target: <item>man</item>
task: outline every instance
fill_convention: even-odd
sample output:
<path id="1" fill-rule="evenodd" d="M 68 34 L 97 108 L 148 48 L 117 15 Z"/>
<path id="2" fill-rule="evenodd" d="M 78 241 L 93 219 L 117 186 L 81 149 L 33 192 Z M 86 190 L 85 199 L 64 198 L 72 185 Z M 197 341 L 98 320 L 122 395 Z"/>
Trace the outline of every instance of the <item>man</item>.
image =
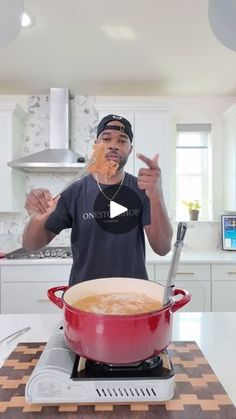
<path id="1" fill-rule="evenodd" d="M 162 190 L 161 171 L 158 165 L 158 154 L 151 159 L 141 154 L 137 155 L 148 167 L 140 169 L 137 178 L 125 172 L 124 167 L 132 150 L 133 131 L 130 122 L 123 117 L 116 115 L 108 115 L 101 120 L 97 129 L 97 143 L 105 143 L 106 147 L 105 155 L 107 160 L 113 160 L 119 164 L 116 174 L 110 178 L 106 179 L 100 174 L 90 174 L 72 185 L 58 197 L 54 199 L 47 189 L 36 189 L 31 191 L 27 197 L 25 206 L 29 214 L 33 214 L 23 233 L 23 246 L 30 251 L 46 246 L 62 229 L 71 228 L 71 244 L 73 256 L 73 263 L 70 276 L 69 285 L 86 280 L 104 277 L 132 277 L 144 279 L 148 279 L 145 264 L 145 249 L 144 230 L 154 252 L 163 256 L 171 250 L 172 228 L 167 213 Z M 117 203 L 123 198 L 122 205 L 129 209 L 120 216 L 112 218 L 109 214 L 108 208 L 112 201 Z M 132 218 L 135 214 L 136 219 Z"/>

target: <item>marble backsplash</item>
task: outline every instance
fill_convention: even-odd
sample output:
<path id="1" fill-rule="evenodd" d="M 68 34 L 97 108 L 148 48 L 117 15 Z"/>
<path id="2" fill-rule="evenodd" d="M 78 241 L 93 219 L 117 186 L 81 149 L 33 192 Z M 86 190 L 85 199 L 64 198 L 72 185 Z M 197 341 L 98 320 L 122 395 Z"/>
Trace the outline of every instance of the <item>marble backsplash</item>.
<path id="1" fill-rule="evenodd" d="M 201 222 L 188 222 L 188 227 L 184 243 L 184 251 L 203 251 L 221 249 L 220 222 Z M 1 216 L 0 245 L 0 251 L 8 252 L 21 247 L 21 242 L 23 230 L 25 225 L 28 220 L 28 216 L 25 214 L 16 214 L 9 217 L 8 213 Z M 62 232 L 49 244 L 52 246 L 70 246 L 70 229 Z M 172 223 L 174 232 L 173 239 L 173 245 L 176 240 L 177 222 Z M 147 242 L 147 253 L 153 252 Z"/>
<path id="2" fill-rule="evenodd" d="M 96 128 L 98 120 L 98 116 L 94 105 L 95 97 L 91 96 L 79 96 L 79 95 L 70 100 L 70 148 L 80 154 L 86 157 L 91 155 L 92 148 L 96 135 Z M 50 113 L 49 95 L 34 95 L 28 97 L 28 116 L 25 122 L 24 131 L 24 140 L 22 146 L 22 156 L 28 155 L 37 152 L 39 152 L 49 147 Z M 28 216 L 25 210 L 22 214 L 10 213 L 0 213 L 0 251 L 8 252 L 21 246 L 21 239 L 24 228 L 28 220 Z M 25 176 L 25 192 L 28 193 L 31 189 L 41 187 L 49 189 L 52 194 L 56 195 L 75 174 L 55 173 L 50 174 L 36 173 L 27 173 Z M 64 231 L 50 244 L 55 245 L 68 246 L 70 239 L 70 231 Z"/>
<path id="3" fill-rule="evenodd" d="M 96 127 L 98 120 L 98 116 L 94 105 L 95 101 L 95 97 L 91 96 L 76 96 L 70 102 L 70 145 L 73 150 L 85 156 L 91 155 L 92 147 L 96 134 Z M 28 117 L 25 123 L 24 138 L 22 146 L 22 156 L 41 151 L 49 146 L 49 96 L 45 95 L 28 97 Z M 203 250 L 220 248 L 220 222 L 202 222 L 190 222 L 185 241 L 185 250 Z M 10 213 L 0 213 L 0 251 L 8 252 L 21 246 L 21 241 L 23 230 L 29 218 L 25 210 L 22 214 Z M 45 174 L 27 173 L 25 177 L 25 189 L 26 193 L 33 188 L 44 187 L 50 190 L 53 195 L 58 193 L 73 175 L 56 173 L 52 174 Z M 68 246 L 70 242 L 70 231 L 64 231 L 50 243 L 54 246 Z M 173 244 L 175 240 L 177 223 L 173 223 L 174 231 Z M 146 252 L 150 251 L 149 245 Z"/>
<path id="4" fill-rule="evenodd" d="M 70 100 L 70 145 L 71 149 L 85 156 L 90 154 L 92 149 L 92 144 L 96 135 L 96 127 L 98 119 L 98 115 L 94 105 L 95 97 L 91 96 L 76 96 Z M 49 141 L 50 107 L 49 96 L 45 95 L 39 96 L 29 96 L 28 103 L 28 117 L 25 126 L 25 133 L 22 154 L 25 155 L 41 151 L 49 147 Z"/>

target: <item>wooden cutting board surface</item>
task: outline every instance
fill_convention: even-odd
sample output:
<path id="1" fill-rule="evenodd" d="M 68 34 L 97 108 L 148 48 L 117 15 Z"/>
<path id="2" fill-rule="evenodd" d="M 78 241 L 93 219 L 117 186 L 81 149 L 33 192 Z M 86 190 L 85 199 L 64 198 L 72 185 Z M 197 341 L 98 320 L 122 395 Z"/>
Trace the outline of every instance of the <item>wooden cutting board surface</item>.
<path id="1" fill-rule="evenodd" d="M 168 351 L 175 369 L 175 394 L 173 399 L 166 402 L 157 404 L 135 403 L 124 405 L 101 404 L 91 405 L 65 404 L 49 406 L 27 404 L 24 397 L 25 385 L 43 350 L 45 343 L 19 343 L 0 370 L 0 418 L 5 419 L 22 418 L 31 419 L 60 417 L 64 419 L 118 418 L 123 419 L 129 418 L 146 419 L 236 419 L 236 409 L 229 398 L 224 389 L 195 342 L 173 342 L 168 346 Z"/>

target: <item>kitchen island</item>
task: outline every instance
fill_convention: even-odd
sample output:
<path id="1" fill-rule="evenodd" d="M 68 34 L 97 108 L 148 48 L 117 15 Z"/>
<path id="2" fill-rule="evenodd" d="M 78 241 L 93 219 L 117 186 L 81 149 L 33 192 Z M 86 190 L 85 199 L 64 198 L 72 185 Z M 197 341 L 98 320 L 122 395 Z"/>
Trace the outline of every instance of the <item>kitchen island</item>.
<path id="1" fill-rule="evenodd" d="M 236 312 L 232 312 L 222 313 L 219 312 L 215 313 L 174 313 L 174 319 L 172 341 L 195 341 L 201 350 L 234 404 L 236 407 L 236 359 L 235 355 L 236 337 Z M 46 342 L 54 332 L 62 320 L 62 312 L 55 314 L 34 314 L 30 315 L 24 314 L 18 315 L 12 314 L 0 315 L 0 340 L 9 334 L 14 332 L 19 329 L 30 326 L 31 330 L 19 337 L 8 345 L 0 345 L 0 361 L 2 365 L 7 356 L 14 348 L 18 342 Z"/>

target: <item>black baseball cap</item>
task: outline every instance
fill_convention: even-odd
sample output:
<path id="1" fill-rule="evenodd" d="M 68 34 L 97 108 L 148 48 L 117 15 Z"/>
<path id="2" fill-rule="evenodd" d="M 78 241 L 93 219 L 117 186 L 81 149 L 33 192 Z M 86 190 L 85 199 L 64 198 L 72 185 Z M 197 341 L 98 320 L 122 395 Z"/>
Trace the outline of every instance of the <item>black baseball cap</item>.
<path id="1" fill-rule="evenodd" d="M 133 136 L 132 128 L 131 124 L 126 118 L 122 117 L 122 116 L 110 114 L 101 119 L 101 120 L 98 125 L 97 130 L 97 137 L 105 130 L 113 129 L 116 130 L 123 132 L 129 136 L 130 142 L 132 142 Z M 122 126 L 112 125 L 113 124 L 108 125 L 106 124 L 113 121 L 118 121 L 122 123 L 123 127 Z"/>

